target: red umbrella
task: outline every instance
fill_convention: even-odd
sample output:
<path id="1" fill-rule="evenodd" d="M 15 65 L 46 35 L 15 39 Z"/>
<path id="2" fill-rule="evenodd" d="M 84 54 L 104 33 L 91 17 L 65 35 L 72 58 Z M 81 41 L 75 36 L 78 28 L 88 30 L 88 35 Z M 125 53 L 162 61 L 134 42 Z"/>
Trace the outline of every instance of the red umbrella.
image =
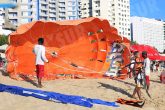
<path id="1" fill-rule="evenodd" d="M 165 57 L 164 56 L 160 56 L 159 52 L 153 47 L 152 47 L 148 45 L 139 45 L 135 44 L 137 45 L 132 45 L 130 48 L 131 51 L 133 52 L 137 51 L 141 52 L 146 51 L 148 53 L 148 57 L 152 60 L 158 60 L 165 61 Z"/>

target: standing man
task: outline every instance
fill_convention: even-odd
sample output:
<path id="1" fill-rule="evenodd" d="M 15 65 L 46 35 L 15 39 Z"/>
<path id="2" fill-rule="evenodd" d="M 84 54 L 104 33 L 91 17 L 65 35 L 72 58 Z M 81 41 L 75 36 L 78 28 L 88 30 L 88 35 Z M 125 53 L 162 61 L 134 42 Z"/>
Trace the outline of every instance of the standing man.
<path id="1" fill-rule="evenodd" d="M 136 92 L 139 98 L 139 100 L 142 100 L 141 95 L 142 80 L 142 69 L 141 71 L 142 67 L 142 62 L 140 58 L 140 55 L 138 51 L 136 51 L 134 52 L 135 60 L 135 69 L 134 67 L 135 71 L 135 77 L 134 75 L 135 79 L 136 87 L 135 87 L 132 97 L 135 98 Z"/>
<path id="2" fill-rule="evenodd" d="M 142 52 L 142 56 L 144 59 L 144 70 L 146 83 L 147 89 L 146 87 L 147 94 L 149 89 L 150 83 L 150 60 L 147 55 L 147 52 L 145 51 Z"/>
<path id="3" fill-rule="evenodd" d="M 38 44 L 34 46 L 34 48 L 33 52 L 35 53 L 36 57 L 35 63 L 36 65 L 36 70 L 38 82 L 38 87 L 42 88 L 40 87 L 42 87 L 42 82 L 41 84 L 42 80 L 42 79 L 44 75 L 44 62 L 47 62 L 48 64 L 48 61 L 45 55 L 45 47 L 43 46 L 44 42 L 44 39 L 43 38 L 39 38 L 38 40 Z"/>

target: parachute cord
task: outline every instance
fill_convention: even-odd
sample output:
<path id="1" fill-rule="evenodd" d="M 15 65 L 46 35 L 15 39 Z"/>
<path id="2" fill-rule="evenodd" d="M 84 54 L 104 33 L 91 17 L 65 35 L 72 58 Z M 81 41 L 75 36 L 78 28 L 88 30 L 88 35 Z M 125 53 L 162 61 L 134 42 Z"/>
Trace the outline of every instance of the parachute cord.
<path id="1" fill-rule="evenodd" d="M 66 64 L 67 64 L 78 69 L 83 69 L 94 72 L 98 72 L 96 71 L 91 69 L 85 68 L 87 67 L 80 66 L 75 64 L 70 61 L 65 60 L 61 58 L 57 57 L 57 58 Z M 47 49 L 46 48 L 46 52 L 50 54 L 52 54 L 51 50 Z M 30 47 L 30 46 L 29 45 L 29 47 Z"/>
<path id="2" fill-rule="evenodd" d="M 73 71 L 77 72 L 88 73 L 104 73 L 102 72 L 93 72 L 85 71 L 75 70 L 67 68 L 64 67 L 54 63 L 50 62 L 51 64 L 57 66 L 55 67 L 63 68 L 65 70 Z"/>

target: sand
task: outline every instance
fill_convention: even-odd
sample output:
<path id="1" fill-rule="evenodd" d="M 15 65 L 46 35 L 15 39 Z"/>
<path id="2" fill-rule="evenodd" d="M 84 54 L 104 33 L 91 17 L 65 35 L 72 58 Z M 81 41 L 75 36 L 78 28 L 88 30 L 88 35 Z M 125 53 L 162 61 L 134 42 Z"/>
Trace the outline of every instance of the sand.
<path id="1" fill-rule="evenodd" d="M 95 105 L 91 108 L 88 108 L 70 104 L 64 104 L 51 102 L 38 99 L 31 97 L 25 97 L 11 94 L 3 92 L 4 93 L 0 93 L 0 110 L 165 110 L 165 84 L 161 84 L 159 78 L 159 74 L 157 73 L 152 73 L 151 76 L 151 82 L 150 93 L 152 97 L 151 100 L 147 95 L 144 90 L 142 90 L 143 94 L 142 93 L 143 96 L 146 100 L 146 104 L 141 108 L 134 107 L 127 105 L 123 105 L 119 104 L 120 107 L 117 108 L 99 105 Z M 61 80 L 47 81 L 43 82 L 44 86 L 41 90 L 52 91 L 61 93 L 65 94 L 78 95 L 87 97 L 92 98 L 97 98 L 108 101 L 116 101 L 117 98 L 121 98 L 130 99 L 130 95 L 132 94 L 134 87 L 134 81 L 133 79 L 129 79 L 120 81 L 105 79 L 69 79 L 65 80 Z M 37 89 L 39 89 L 31 83 L 30 82 L 22 81 L 18 81 L 11 79 L 7 76 L 5 72 L 1 71 L 0 74 L 0 83 L 11 85 L 14 85 L 28 88 Z"/>

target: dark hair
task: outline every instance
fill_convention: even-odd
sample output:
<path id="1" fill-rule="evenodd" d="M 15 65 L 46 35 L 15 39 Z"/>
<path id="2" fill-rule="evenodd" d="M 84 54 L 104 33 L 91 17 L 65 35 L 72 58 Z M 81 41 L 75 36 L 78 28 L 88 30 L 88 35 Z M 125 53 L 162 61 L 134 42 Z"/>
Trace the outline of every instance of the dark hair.
<path id="1" fill-rule="evenodd" d="M 133 53 L 134 55 L 135 56 L 140 52 L 136 51 Z"/>
<path id="2" fill-rule="evenodd" d="M 38 40 L 38 44 L 43 45 L 44 41 L 44 38 L 39 38 Z"/>
<path id="3" fill-rule="evenodd" d="M 147 52 L 145 51 L 143 51 L 142 54 L 143 55 L 147 56 Z"/>

